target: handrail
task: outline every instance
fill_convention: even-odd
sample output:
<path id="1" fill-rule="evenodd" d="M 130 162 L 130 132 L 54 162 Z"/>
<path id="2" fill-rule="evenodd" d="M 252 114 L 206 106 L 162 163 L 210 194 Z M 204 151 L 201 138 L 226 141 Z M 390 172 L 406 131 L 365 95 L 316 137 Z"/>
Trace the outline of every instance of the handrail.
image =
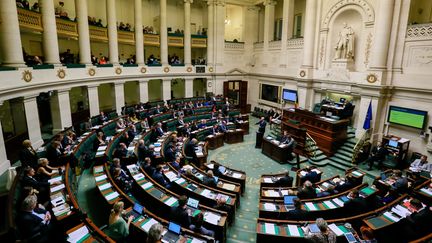
<path id="1" fill-rule="evenodd" d="M 310 158 L 315 158 L 316 153 L 316 149 L 311 149 L 311 147 L 317 147 L 317 144 L 315 140 L 306 132 L 305 149 L 305 150 Z"/>
<path id="2" fill-rule="evenodd" d="M 354 163 L 358 157 L 358 155 L 360 152 L 360 151 L 364 146 L 367 141 L 369 141 L 371 133 L 371 129 L 367 129 L 362 135 L 360 139 L 358 140 L 353 149 L 353 153 L 351 163 L 354 164 Z"/>

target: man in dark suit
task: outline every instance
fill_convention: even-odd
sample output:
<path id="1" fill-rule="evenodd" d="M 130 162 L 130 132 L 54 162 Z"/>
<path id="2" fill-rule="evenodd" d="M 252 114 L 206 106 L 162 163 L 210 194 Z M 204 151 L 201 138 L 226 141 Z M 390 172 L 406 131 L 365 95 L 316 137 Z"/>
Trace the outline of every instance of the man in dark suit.
<path id="1" fill-rule="evenodd" d="M 105 115 L 103 111 L 100 112 L 99 120 L 99 124 L 102 124 L 108 121 L 109 120 L 107 116 Z"/>
<path id="2" fill-rule="evenodd" d="M 286 187 L 292 187 L 293 181 L 293 177 L 289 176 L 289 172 L 287 170 L 285 174 L 283 177 L 281 177 L 277 182 L 276 180 L 276 185 Z"/>
<path id="3" fill-rule="evenodd" d="M 52 166 L 60 166 L 62 162 L 61 159 L 63 153 L 61 150 L 61 143 L 57 141 L 53 141 L 47 148 L 46 150 L 46 154 L 47 158 Z"/>
<path id="4" fill-rule="evenodd" d="M 22 144 L 23 145 L 23 149 L 21 150 L 19 154 L 19 158 L 23 167 L 27 166 L 31 166 L 32 168 L 36 169 L 38 165 L 38 156 L 36 152 L 33 148 L 30 140 L 24 140 Z"/>
<path id="5" fill-rule="evenodd" d="M 260 121 L 255 124 L 259 126 L 256 137 L 256 143 L 255 148 L 261 148 L 262 143 L 262 139 L 264 135 L 266 126 L 267 124 L 264 117 L 261 117 Z"/>
<path id="6" fill-rule="evenodd" d="M 196 154 L 195 147 L 196 149 L 196 144 L 198 143 L 197 139 L 194 138 L 185 145 L 185 155 L 188 157 L 190 157 L 191 162 L 198 166 L 199 166 L 199 163 L 198 158 Z"/>
<path id="7" fill-rule="evenodd" d="M 164 135 L 164 132 L 162 128 L 162 124 L 161 123 L 157 123 L 156 128 L 156 132 L 159 138 L 160 137 Z"/>
<path id="8" fill-rule="evenodd" d="M 127 157 L 127 153 L 128 153 L 127 147 L 125 143 L 120 143 L 117 149 L 116 149 L 114 153 L 114 157 L 119 158 L 123 158 Z"/>
<path id="9" fill-rule="evenodd" d="M 316 191 L 313 185 L 310 181 L 305 181 L 303 185 L 304 186 L 299 189 L 298 188 L 297 197 L 300 199 L 312 199 L 317 197 Z"/>
<path id="10" fill-rule="evenodd" d="M 191 224 L 191 218 L 190 216 L 191 212 L 187 207 L 186 202 L 187 204 L 187 197 L 183 195 L 179 198 L 178 202 L 178 206 L 171 208 L 171 214 L 170 212 L 171 217 L 171 221 L 172 221 L 180 225 L 185 228 L 189 228 Z"/>
<path id="11" fill-rule="evenodd" d="M 210 134 L 215 135 L 218 133 L 219 133 L 219 128 L 218 124 L 214 124 L 212 128 L 212 133 Z"/>
<path id="12" fill-rule="evenodd" d="M 319 176 L 317 172 L 313 170 L 312 170 L 309 166 L 305 168 L 306 173 L 307 174 L 300 178 L 302 182 L 309 181 L 312 183 L 315 183 L 319 181 Z"/>
<path id="13" fill-rule="evenodd" d="M 145 145 L 145 141 L 142 139 L 141 138 L 138 142 L 137 148 L 137 152 L 138 162 L 142 163 L 146 157 L 151 157 L 152 155 L 152 154 L 149 150 L 147 146 Z"/>
<path id="14" fill-rule="evenodd" d="M 344 209 L 346 213 L 350 215 L 359 214 L 366 211 L 368 207 L 368 205 L 366 199 L 359 196 L 359 194 L 358 190 L 354 189 L 348 195 L 348 197 L 350 200 L 344 203 Z"/>
<path id="15" fill-rule="evenodd" d="M 213 171 L 212 170 L 208 170 L 210 171 L 207 171 L 207 175 L 205 176 L 204 176 L 203 180 L 203 184 L 210 187 L 215 188 L 217 187 L 217 183 L 214 177 Z"/>
<path id="16" fill-rule="evenodd" d="M 151 177 L 153 177 L 153 173 L 154 174 L 156 170 L 155 167 L 153 167 L 151 163 L 151 159 L 148 157 L 147 156 L 144 160 L 144 163 L 143 168 L 147 175 Z"/>
<path id="17" fill-rule="evenodd" d="M 403 176 L 401 171 L 399 170 L 394 170 L 393 172 L 393 176 L 392 176 L 395 181 L 392 185 L 391 187 L 399 193 L 402 193 L 400 194 L 407 192 L 408 188 L 408 179 L 404 176 Z"/>
<path id="18" fill-rule="evenodd" d="M 280 140 L 280 144 L 282 145 L 286 145 L 286 152 L 288 155 L 288 160 L 292 160 L 293 158 L 292 153 L 294 146 L 295 142 L 293 138 L 288 134 L 288 131 L 284 130 L 283 133 L 283 135 Z"/>
<path id="19" fill-rule="evenodd" d="M 169 145 L 168 149 L 166 150 L 164 154 L 165 160 L 167 162 L 172 162 L 176 159 L 176 155 L 175 146 L 173 145 Z"/>
<path id="20" fill-rule="evenodd" d="M 162 165 L 158 165 L 153 175 L 153 178 L 157 183 L 166 188 L 170 187 L 169 186 L 168 182 L 165 179 L 163 173 L 163 169 Z"/>
<path id="21" fill-rule="evenodd" d="M 300 200 L 299 198 L 295 198 L 293 199 L 294 205 L 294 209 L 287 212 L 287 219 L 289 220 L 293 220 L 302 221 L 307 220 L 307 211 L 303 209 L 302 210 L 302 205 Z"/>
<path id="22" fill-rule="evenodd" d="M 367 162 L 369 166 L 368 170 L 371 170 L 375 161 L 377 161 L 379 166 L 379 169 L 381 169 L 382 165 L 382 163 L 385 159 L 386 154 L 387 156 L 388 151 L 382 146 L 381 142 L 378 142 L 376 146 L 372 149 L 370 156 L 366 161 L 366 164 Z"/>
<path id="23" fill-rule="evenodd" d="M 24 168 L 24 175 L 23 175 L 21 183 L 22 187 L 31 187 L 39 191 L 40 194 L 39 198 L 42 203 L 46 202 L 49 198 L 49 189 L 51 184 L 48 182 L 43 181 L 39 181 L 34 178 L 35 174 L 35 170 L 31 167 L 30 168 L 29 166 Z M 53 182 L 52 185 L 57 185 L 61 184 L 61 182 Z"/>

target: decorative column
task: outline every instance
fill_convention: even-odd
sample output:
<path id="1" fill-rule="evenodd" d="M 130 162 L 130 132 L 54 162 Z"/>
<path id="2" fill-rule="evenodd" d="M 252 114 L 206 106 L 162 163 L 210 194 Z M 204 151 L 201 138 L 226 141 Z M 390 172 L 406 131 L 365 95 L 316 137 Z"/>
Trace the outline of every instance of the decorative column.
<path id="1" fill-rule="evenodd" d="M 78 25 L 78 38 L 80 58 L 80 64 L 84 64 L 89 65 L 92 63 L 91 60 L 91 55 L 90 38 L 88 22 L 87 0 L 75 0 L 76 13 Z"/>
<path id="2" fill-rule="evenodd" d="M 135 18 L 135 37 L 136 57 L 136 63 L 139 65 L 143 65 L 145 64 L 144 55 L 144 43 L 142 17 L 142 0 L 135 0 L 134 16 Z"/>
<path id="3" fill-rule="evenodd" d="M 185 78 L 185 98 L 188 98 L 193 97 L 193 84 L 194 78 Z"/>
<path id="4" fill-rule="evenodd" d="M 118 45 L 117 28 L 116 11 L 115 0 L 106 0 L 107 10 L 108 33 L 109 49 L 109 62 L 115 65 L 119 65 Z"/>
<path id="5" fill-rule="evenodd" d="M 99 105 L 98 89 L 98 85 L 89 85 L 88 87 L 87 85 L 88 95 L 89 104 L 90 116 L 92 117 L 98 115 L 99 115 L 100 110 Z"/>
<path id="6" fill-rule="evenodd" d="M 162 90 L 163 100 L 166 101 L 171 99 L 171 79 L 163 79 L 162 82 Z"/>
<path id="7" fill-rule="evenodd" d="M 16 0 L 0 0 L 0 41 L 2 57 L 2 65 L 6 66 L 17 67 L 26 67 L 23 56 L 23 51 L 21 45 L 21 38 L 16 4 Z"/>
<path id="8" fill-rule="evenodd" d="M 268 50 L 269 42 L 273 40 L 274 26 L 274 13 L 275 9 L 276 1 L 271 0 L 267 0 L 263 3 L 265 7 L 264 20 L 264 36 L 263 41 L 264 39 L 263 47 L 265 52 Z"/>
<path id="9" fill-rule="evenodd" d="M 385 70 L 387 65 L 388 48 L 390 40 L 390 37 L 392 22 L 394 5 L 396 0 L 382 0 L 378 2 L 378 12 L 376 15 L 377 20 L 376 20 L 373 44 L 371 54 L 372 52 L 371 62 L 370 60 L 369 69 L 374 70 Z"/>
<path id="10" fill-rule="evenodd" d="M 53 133 L 56 133 L 61 131 L 68 127 L 72 126 L 72 121 L 70 104 L 69 89 L 66 89 L 62 90 L 57 90 L 57 91 L 54 96 L 52 96 L 50 101 L 52 118 L 53 124 Z"/>
<path id="11" fill-rule="evenodd" d="M 139 89 L 140 101 L 141 103 L 145 103 L 148 102 L 149 98 L 148 89 L 148 84 L 149 80 L 147 79 L 142 79 L 144 80 L 139 80 Z"/>
<path id="12" fill-rule="evenodd" d="M 213 37 L 214 41 L 213 46 L 214 53 L 213 51 L 214 61 L 214 66 L 222 66 L 224 63 L 224 53 L 223 51 L 225 47 L 225 23 L 226 13 L 225 4 L 225 0 L 219 0 L 215 2 L 214 11 L 214 33 Z"/>
<path id="13" fill-rule="evenodd" d="M 208 17 L 207 36 L 207 58 L 206 62 L 208 66 L 213 66 L 214 62 L 213 60 L 214 58 L 213 50 L 214 46 L 214 38 L 213 40 L 214 33 L 213 35 L 214 29 L 214 4 L 213 0 L 209 0 L 207 1 L 208 7 L 207 13 Z"/>
<path id="14" fill-rule="evenodd" d="M 314 42 L 315 34 L 316 19 L 317 11 L 317 1 L 315 0 L 306 0 L 306 5 L 305 28 L 304 35 L 303 60 L 302 64 L 302 68 L 307 69 L 312 69 L 313 67 L 314 46 L 315 40 Z"/>
<path id="15" fill-rule="evenodd" d="M 191 25 L 190 21 L 191 15 L 191 8 L 190 4 L 194 1 L 192 0 L 184 0 L 184 11 L 185 17 L 184 36 L 184 62 L 185 66 L 190 66 L 191 64 Z"/>
<path id="16" fill-rule="evenodd" d="M 29 137 L 30 142 L 31 141 L 34 148 L 38 148 L 43 145 L 43 141 L 41 133 L 39 116 L 38 111 L 37 103 L 36 99 L 38 95 L 36 94 L 37 95 L 33 95 L 24 97 L 24 106 L 27 124 L 27 128 Z"/>
<path id="17" fill-rule="evenodd" d="M 161 62 L 162 66 L 167 66 L 168 64 L 168 50 L 167 21 L 166 12 L 167 14 L 167 0 L 160 0 L 160 52 Z"/>
<path id="18" fill-rule="evenodd" d="M 56 20 L 53 0 L 42 0 L 38 2 L 42 3 L 41 4 L 42 19 L 43 35 L 42 33 L 43 41 L 43 47 L 44 53 L 45 63 L 50 64 L 60 64 L 59 53 L 58 37 L 57 35 Z"/>
<path id="19" fill-rule="evenodd" d="M 114 84 L 115 97 L 116 109 L 117 114 L 121 115 L 122 107 L 126 106 L 125 105 L 124 90 L 124 82 L 120 82 Z"/>
<path id="20" fill-rule="evenodd" d="M 2 175 L 10 166 L 10 161 L 8 160 L 6 152 L 4 139 L 2 126 L 1 119 L 0 120 L 0 175 Z M 3 101 L 0 101 L 0 108 L 3 104 Z"/>
<path id="21" fill-rule="evenodd" d="M 411 0 L 407 1 L 404 1 L 396 3 L 399 5 L 399 14 L 393 14 L 393 16 L 399 20 L 398 23 L 398 30 L 395 34 L 397 35 L 396 39 L 395 48 L 393 51 L 394 52 L 393 63 L 393 72 L 397 72 L 401 73 L 402 71 L 402 64 L 403 60 L 404 52 L 399 50 L 404 50 L 405 43 L 408 24 L 410 8 L 411 4 Z"/>
<path id="22" fill-rule="evenodd" d="M 288 38 L 291 38 L 293 33 L 293 26 L 294 6 L 294 0 L 284 0 L 283 3 L 283 10 L 282 27 L 281 48 L 281 52 L 282 56 L 280 64 L 284 66 L 285 68 L 288 64 L 287 55 L 287 44 Z"/>

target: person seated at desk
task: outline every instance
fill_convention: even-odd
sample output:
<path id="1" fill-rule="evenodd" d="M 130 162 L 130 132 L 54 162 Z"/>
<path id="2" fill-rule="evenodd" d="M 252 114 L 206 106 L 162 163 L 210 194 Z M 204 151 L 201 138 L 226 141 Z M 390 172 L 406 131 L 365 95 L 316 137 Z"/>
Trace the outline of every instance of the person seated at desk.
<path id="1" fill-rule="evenodd" d="M 123 173 L 122 174 L 122 169 L 118 167 L 115 167 L 114 170 L 113 175 L 112 175 L 115 182 L 119 187 L 120 189 L 126 193 L 128 193 L 131 191 L 133 183 L 133 180 L 129 179 L 129 177 Z"/>
<path id="2" fill-rule="evenodd" d="M 141 128 L 146 130 L 150 128 L 148 121 L 148 119 L 146 116 L 141 122 Z"/>
<path id="3" fill-rule="evenodd" d="M 164 230 L 163 226 L 159 223 L 154 223 L 150 228 L 147 237 L 146 243 L 159 243 L 163 242 L 161 240 L 163 236 L 162 234 Z"/>
<path id="4" fill-rule="evenodd" d="M 189 123 L 185 123 L 185 125 L 180 129 L 179 134 L 184 137 L 190 137 L 192 131 L 190 127 Z"/>
<path id="5" fill-rule="evenodd" d="M 410 215 L 406 217 L 407 222 L 410 229 L 414 231 L 414 235 L 418 236 L 419 235 L 424 235 L 431 232 L 430 223 L 431 221 L 432 223 L 432 206 L 430 205 L 423 208 L 424 206 L 420 201 L 416 199 L 412 199 L 410 202 L 411 207 L 414 209 L 414 212 Z"/>
<path id="6" fill-rule="evenodd" d="M 170 144 L 164 154 L 165 160 L 167 162 L 171 162 L 175 160 L 176 158 L 176 149 L 175 145 L 171 144 L 171 146 Z"/>
<path id="7" fill-rule="evenodd" d="M 99 124 L 105 124 L 103 123 L 108 122 L 109 118 L 107 117 L 103 111 L 101 111 L 99 117 Z"/>
<path id="8" fill-rule="evenodd" d="M 335 186 L 329 186 L 327 189 L 321 192 L 317 193 L 317 197 L 319 198 L 320 197 L 325 197 L 333 195 L 338 193 L 339 192 L 335 190 Z"/>
<path id="9" fill-rule="evenodd" d="M 192 121 L 190 127 L 191 131 L 194 131 L 198 130 L 197 121 Z"/>
<path id="10" fill-rule="evenodd" d="M 136 113 L 132 113 L 132 114 L 129 118 L 129 120 L 132 122 L 130 123 L 135 123 L 139 122 L 139 120 L 136 115 Z"/>
<path id="11" fill-rule="evenodd" d="M 380 200 L 382 204 L 387 204 L 393 201 L 399 197 L 399 193 L 393 188 L 390 188 L 388 191 Z"/>
<path id="12" fill-rule="evenodd" d="M 144 162 L 144 159 L 147 157 L 151 157 L 152 155 L 152 154 L 149 149 L 145 144 L 145 141 L 143 139 L 139 139 L 137 145 L 136 144 L 137 148 L 136 146 L 137 161 L 140 163 Z"/>
<path id="13" fill-rule="evenodd" d="M 316 191 L 311 182 L 307 180 L 307 181 L 304 182 L 303 187 L 299 188 L 297 192 L 297 197 L 300 199 L 312 199 L 317 197 Z"/>
<path id="14" fill-rule="evenodd" d="M 226 123 L 226 121 L 221 121 L 219 125 L 219 132 L 222 133 L 226 133 L 228 130 Z"/>
<path id="15" fill-rule="evenodd" d="M 177 171 L 181 169 L 180 165 L 181 161 L 181 158 L 178 156 L 172 161 L 171 166 L 172 164 L 173 168 L 177 170 Z"/>
<path id="16" fill-rule="evenodd" d="M 214 124 L 211 131 L 211 135 L 215 135 L 219 133 L 219 128 L 218 124 Z"/>
<path id="17" fill-rule="evenodd" d="M 351 175 L 353 174 L 348 174 L 344 180 L 339 178 L 332 179 L 334 180 L 332 181 L 336 184 L 335 189 L 335 191 L 342 192 L 348 190 L 352 188 L 356 185 L 355 180 L 355 178 Z"/>
<path id="18" fill-rule="evenodd" d="M 427 157 L 426 155 L 422 155 L 420 159 L 416 159 L 415 161 L 411 163 L 409 170 L 414 171 L 412 172 L 417 172 L 426 171 L 430 173 L 432 172 L 432 164 L 427 162 Z"/>
<path id="19" fill-rule="evenodd" d="M 368 206 L 366 199 L 359 196 L 359 191 L 355 189 L 354 188 L 348 195 L 349 200 L 348 201 L 344 203 L 344 209 L 347 214 L 352 215 L 361 213 L 367 210 Z"/>
<path id="20" fill-rule="evenodd" d="M 129 128 L 127 132 L 128 138 L 128 143 L 132 142 L 136 135 L 138 135 L 138 133 L 135 125 L 131 123 L 129 126 Z"/>
<path id="21" fill-rule="evenodd" d="M 393 173 L 392 177 L 394 181 L 394 183 L 390 186 L 399 193 L 404 193 L 408 191 L 408 179 L 404 176 L 402 175 L 402 171 L 398 170 L 394 170 Z"/>
<path id="22" fill-rule="evenodd" d="M 114 171 L 117 167 L 118 168 L 121 170 L 121 176 L 129 177 L 125 171 L 123 170 L 120 159 L 118 158 L 113 158 L 112 163 L 110 167 L 110 174 L 113 175 L 114 175 Z"/>
<path id="23" fill-rule="evenodd" d="M 41 203 L 45 203 L 49 199 L 50 187 L 52 185 L 60 185 L 61 183 L 60 181 L 49 183 L 51 182 L 45 181 L 40 181 L 35 178 L 34 178 L 36 171 L 31 167 L 28 166 L 24 168 L 23 173 L 24 173 L 22 178 L 21 179 L 21 185 L 23 188 L 26 187 L 31 187 L 39 191 L 39 200 Z"/>
<path id="24" fill-rule="evenodd" d="M 47 159 L 50 161 L 53 166 L 60 166 L 62 162 L 63 162 L 61 158 L 64 153 L 63 152 L 61 148 L 61 143 L 58 141 L 54 141 L 52 142 L 51 142 L 50 146 L 47 147 L 46 152 Z"/>
<path id="25" fill-rule="evenodd" d="M 187 196 L 183 195 L 179 197 L 178 202 L 178 206 L 174 207 L 171 208 L 171 212 L 170 215 L 171 217 L 171 221 L 175 222 L 183 227 L 188 228 L 191 226 L 191 210 L 187 208 Z"/>
<path id="26" fill-rule="evenodd" d="M 364 225 L 360 227 L 361 239 L 361 243 L 378 243 L 378 242 L 375 237 L 374 234 L 373 230 L 369 227 Z"/>
<path id="27" fill-rule="evenodd" d="M 302 182 L 303 181 L 310 181 L 311 183 L 315 183 L 319 181 L 320 177 L 316 171 L 312 169 L 310 168 L 312 167 L 307 166 L 305 169 L 306 174 L 300 178 Z"/>
<path id="28" fill-rule="evenodd" d="M 339 115 L 340 119 L 345 119 L 351 117 L 353 114 L 353 106 L 351 102 L 347 100 L 345 100 L 343 109 L 340 111 Z"/>
<path id="29" fill-rule="evenodd" d="M 289 176 L 289 172 L 287 171 L 286 171 L 283 177 L 282 177 L 275 182 L 276 185 L 283 187 L 292 187 L 293 181 L 293 177 Z"/>
<path id="30" fill-rule="evenodd" d="M 163 173 L 163 166 L 161 165 L 157 165 L 157 166 L 154 173 L 153 174 L 153 178 L 155 181 L 157 183 L 162 186 L 166 188 L 170 187 L 169 186 L 168 182 L 165 179 Z"/>
<path id="31" fill-rule="evenodd" d="M 198 140 L 194 138 L 193 137 L 185 146 L 185 147 L 184 151 L 186 156 L 189 157 L 192 163 L 199 167 L 199 163 L 197 155 L 195 149 L 198 142 Z"/>
<path id="32" fill-rule="evenodd" d="M 55 242 L 61 239 L 55 239 L 57 235 L 53 226 L 50 222 L 51 222 L 51 213 L 43 209 L 37 207 L 37 195 L 29 195 L 22 201 L 21 209 L 17 216 L 16 221 L 20 234 L 23 240 L 30 242 L 35 242 L 39 243 L 46 242 Z"/>
<path id="33" fill-rule="evenodd" d="M 156 126 L 156 133 L 158 136 L 159 137 L 163 136 L 164 134 L 164 132 L 162 128 L 162 123 L 158 122 Z"/>
<path id="34" fill-rule="evenodd" d="M 212 169 L 214 176 L 220 177 L 224 175 L 223 174 L 219 169 L 220 165 L 213 160 L 212 159 L 211 164 L 213 164 L 213 169 Z"/>
<path id="35" fill-rule="evenodd" d="M 183 121 L 183 116 L 179 116 L 178 120 L 177 121 L 177 126 L 184 126 L 185 124 L 184 119 Z"/>
<path id="36" fill-rule="evenodd" d="M 319 233 L 311 233 L 309 227 L 306 227 L 305 233 L 306 237 L 306 239 L 309 239 L 317 243 L 336 243 L 336 234 L 331 231 L 328 226 L 327 222 L 322 218 L 317 218 L 315 223 L 320 231 Z"/>
<path id="37" fill-rule="evenodd" d="M 300 199 L 299 198 L 295 198 L 293 199 L 294 209 L 289 211 L 288 211 L 286 219 L 291 220 L 303 221 L 307 220 L 307 216 L 308 212 L 306 210 L 302 209 L 302 204 Z"/>
<path id="38" fill-rule="evenodd" d="M 105 141 L 104 134 L 103 132 L 98 132 L 96 138 L 93 143 L 93 151 L 97 151 L 100 146 L 102 146 L 106 145 Z"/>
<path id="39" fill-rule="evenodd" d="M 369 157 L 366 161 L 366 162 L 369 166 L 368 170 L 372 170 L 373 165 L 377 160 L 378 164 L 380 170 L 382 168 L 382 164 L 385 159 L 386 154 L 387 156 L 388 151 L 382 146 L 381 142 L 379 142 L 376 144 L 378 145 L 373 148 Z"/>
<path id="40" fill-rule="evenodd" d="M 284 130 L 283 135 L 280 139 L 280 145 L 286 145 L 287 151 L 286 151 L 288 155 L 288 160 L 292 160 L 293 159 L 292 152 L 294 147 L 295 141 L 288 133 L 288 131 Z"/>
<path id="41" fill-rule="evenodd" d="M 119 159 L 127 157 L 128 151 L 127 147 L 125 143 L 120 143 L 118 146 L 118 147 L 114 152 L 113 156 L 116 158 L 121 158 Z"/>
<path id="42" fill-rule="evenodd" d="M 151 159 L 148 157 L 147 156 L 144 160 L 144 165 L 142 166 L 144 170 L 148 176 L 153 177 L 154 172 L 155 174 L 156 169 L 152 164 Z"/>
<path id="43" fill-rule="evenodd" d="M 47 182 L 48 182 L 49 179 L 58 172 L 57 169 L 50 166 L 49 167 L 49 162 L 47 158 L 40 158 L 38 162 L 38 169 L 37 167 L 35 178 L 37 178 L 38 181 Z"/>
<path id="44" fill-rule="evenodd" d="M 160 105 L 157 105 L 156 109 L 154 110 L 154 114 L 158 114 L 162 113 L 162 111 Z"/>
<path id="45" fill-rule="evenodd" d="M 61 143 L 63 147 L 63 148 L 68 149 L 69 149 L 69 147 L 73 145 L 76 138 L 76 136 L 74 132 L 72 131 L 68 131 L 64 137 L 63 138 L 61 142 Z"/>
<path id="46" fill-rule="evenodd" d="M 134 218 L 134 216 L 130 215 L 127 220 L 127 222 L 123 219 L 122 214 L 124 210 L 124 203 L 121 201 L 119 201 L 114 204 L 109 216 L 108 227 L 106 233 L 109 237 L 118 242 L 124 242 L 128 236 L 129 234 L 129 228 L 130 224 Z"/>
<path id="47" fill-rule="evenodd" d="M 125 129 L 126 127 L 126 125 L 123 119 L 121 118 L 119 118 L 116 123 L 116 129 Z"/>
<path id="48" fill-rule="evenodd" d="M 202 129 L 206 128 L 206 120 L 204 119 L 203 120 L 202 119 L 200 123 L 197 127 L 199 128 L 197 129 Z"/>
<path id="49" fill-rule="evenodd" d="M 194 223 L 192 226 L 191 224 L 189 228 L 193 231 L 200 234 L 205 235 L 212 237 L 216 236 L 215 235 L 215 232 L 211 230 L 209 230 L 203 227 L 204 217 L 203 213 L 199 213 L 195 218 Z"/>
<path id="50" fill-rule="evenodd" d="M 217 187 L 217 183 L 212 170 L 208 170 L 206 176 L 204 176 L 203 180 L 203 184 L 210 187 L 215 188 Z"/>
<path id="51" fill-rule="evenodd" d="M 23 167 L 29 166 L 35 169 L 37 168 L 38 164 L 38 160 L 39 158 L 36 151 L 32 146 L 32 145 L 31 141 L 26 139 L 22 143 L 23 148 L 19 153 L 19 158 Z"/>

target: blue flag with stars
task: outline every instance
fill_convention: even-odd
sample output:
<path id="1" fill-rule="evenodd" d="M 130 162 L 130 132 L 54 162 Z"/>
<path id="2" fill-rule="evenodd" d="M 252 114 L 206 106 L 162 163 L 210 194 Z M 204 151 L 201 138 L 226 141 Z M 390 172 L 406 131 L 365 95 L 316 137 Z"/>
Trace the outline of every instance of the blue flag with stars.
<path id="1" fill-rule="evenodd" d="M 367 130 L 370 129 L 371 125 L 372 117 L 372 107 L 371 100 L 366 114 L 366 115 L 363 127 L 363 129 Z"/>

